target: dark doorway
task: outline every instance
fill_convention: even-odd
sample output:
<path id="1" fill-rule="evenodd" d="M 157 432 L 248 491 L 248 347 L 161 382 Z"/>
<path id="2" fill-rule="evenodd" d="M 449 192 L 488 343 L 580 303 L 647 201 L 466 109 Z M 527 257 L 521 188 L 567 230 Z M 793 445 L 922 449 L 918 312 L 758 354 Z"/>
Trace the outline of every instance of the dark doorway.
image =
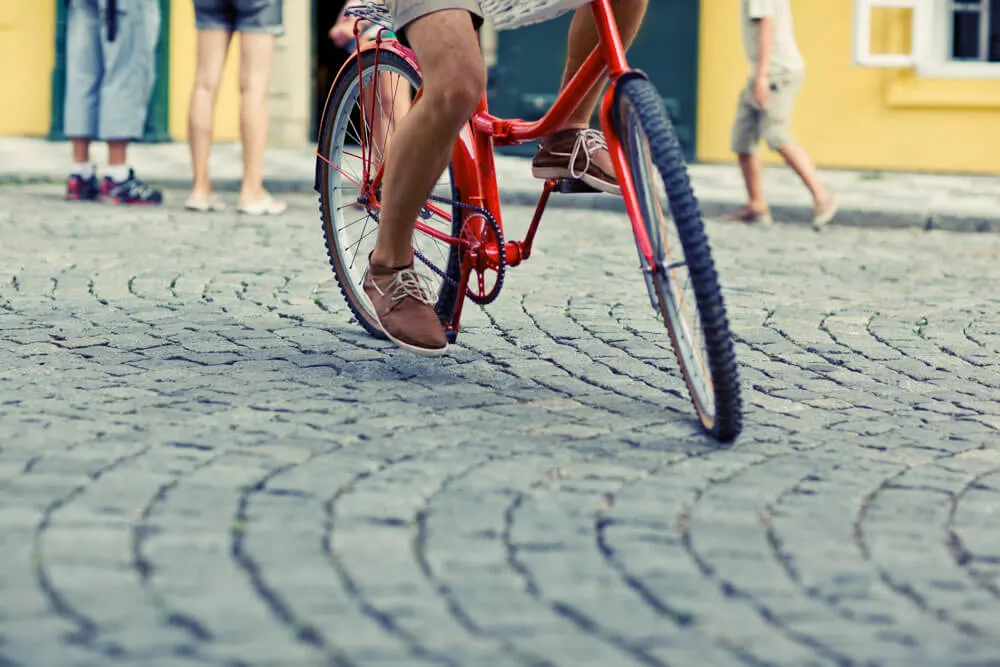
<path id="1" fill-rule="evenodd" d="M 345 4 L 345 0 L 313 0 L 313 42 L 314 46 L 313 61 L 313 98 L 312 119 L 310 127 L 311 140 L 316 140 L 321 116 L 331 86 L 338 72 L 348 58 L 347 52 L 333 44 L 328 35 L 330 29 L 336 21 Z"/>

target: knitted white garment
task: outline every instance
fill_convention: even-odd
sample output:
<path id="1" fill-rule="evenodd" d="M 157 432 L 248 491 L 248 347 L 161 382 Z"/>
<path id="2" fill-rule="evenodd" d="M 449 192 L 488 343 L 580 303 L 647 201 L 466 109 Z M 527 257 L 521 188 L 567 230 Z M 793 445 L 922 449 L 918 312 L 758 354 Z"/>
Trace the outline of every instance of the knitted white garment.
<path id="1" fill-rule="evenodd" d="M 588 4 L 591 0 L 480 0 L 480 5 L 484 15 L 493 25 L 498 30 L 509 30 L 549 20 L 584 5 Z"/>

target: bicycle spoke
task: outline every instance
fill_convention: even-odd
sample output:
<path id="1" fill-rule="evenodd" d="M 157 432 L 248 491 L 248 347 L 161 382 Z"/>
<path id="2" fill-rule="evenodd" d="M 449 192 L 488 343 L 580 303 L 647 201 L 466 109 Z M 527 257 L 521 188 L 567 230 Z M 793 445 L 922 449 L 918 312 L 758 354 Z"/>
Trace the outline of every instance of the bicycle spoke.
<path id="1" fill-rule="evenodd" d="M 350 263 L 352 269 L 355 264 L 360 248 L 361 243 L 369 236 L 377 231 L 377 227 L 375 227 L 369 232 L 364 231 L 368 228 L 366 218 L 366 223 L 362 230 L 362 235 L 356 242 L 348 247 L 347 249 L 354 248 L 354 254 Z"/>
<path id="2" fill-rule="evenodd" d="M 339 229 L 346 230 L 356 225 L 361 222 L 369 219 L 371 217 L 366 211 L 362 216 L 349 223 L 340 226 Z"/>

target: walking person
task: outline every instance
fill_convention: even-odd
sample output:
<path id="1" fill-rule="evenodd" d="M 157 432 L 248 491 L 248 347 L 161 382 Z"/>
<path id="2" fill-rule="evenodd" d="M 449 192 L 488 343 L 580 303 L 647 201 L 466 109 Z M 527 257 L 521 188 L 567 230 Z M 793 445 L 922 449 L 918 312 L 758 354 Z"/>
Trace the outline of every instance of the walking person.
<path id="1" fill-rule="evenodd" d="M 66 87 L 64 105 L 64 131 L 71 143 L 74 164 L 67 182 L 66 198 L 72 200 L 101 200 L 119 204 L 161 204 L 163 194 L 139 179 L 127 161 L 128 143 L 142 136 L 155 79 L 155 52 L 161 20 L 158 0 L 68 0 L 67 33 Z M 91 143 L 96 140 L 106 141 L 108 146 L 108 162 L 100 179 L 90 155 Z"/>
<path id="2" fill-rule="evenodd" d="M 263 186 L 263 167 L 269 120 L 268 93 L 272 60 L 277 36 L 283 35 L 282 0 L 194 0 L 197 35 L 197 67 L 188 116 L 188 138 L 193 168 L 193 187 L 185 205 L 189 210 L 204 211 L 224 210 L 225 206 L 213 193 L 208 164 L 212 145 L 214 113 L 218 91 L 231 40 L 234 33 L 240 34 L 240 130 L 243 154 L 243 171 L 238 203 L 239 212 L 250 215 L 278 215 L 286 210 L 286 203 L 271 196 Z"/>
<path id="3" fill-rule="evenodd" d="M 837 211 L 837 204 L 825 187 L 807 151 L 794 140 L 790 130 L 790 119 L 796 96 L 803 84 L 805 64 L 794 37 L 790 0 L 740 0 L 744 48 L 751 67 L 751 75 L 739 98 L 736 117 L 732 132 L 732 149 L 737 154 L 748 195 L 748 205 L 731 216 L 734 220 L 750 223 L 771 224 L 772 216 L 763 191 L 763 168 L 757 149 L 762 137 L 772 150 L 777 151 L 808 187 L 814 201 L 813 227 L 819 229 L 831 222 Z"/>

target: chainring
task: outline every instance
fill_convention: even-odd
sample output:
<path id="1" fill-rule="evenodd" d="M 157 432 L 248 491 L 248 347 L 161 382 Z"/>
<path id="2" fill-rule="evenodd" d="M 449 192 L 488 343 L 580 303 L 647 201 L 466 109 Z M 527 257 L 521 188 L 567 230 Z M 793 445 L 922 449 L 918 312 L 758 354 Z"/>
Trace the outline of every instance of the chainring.
<path id="1" fill-rule="evenodd" d="M 493 270 L 497 275 L 490 290 L 485 290 L 485 284 L 481 291 L 474 290 L 471 286 L 466 286 L 466 297 L 480 305 L 487 305 L 493 302 L 499 295 L 503 286 L 507 267 L 503 232 L 499 224 L 491 213 L 484 208 L 456 201 L 432 194 L 428 199 L 438 203 L 447 204 L 481 215 L 486 228 L 477 234 L 484 246 L 494 245 L 497 249 L 495 266 L 488 267 L 487 271 Z M 457 280 L 435 265 L 419 251 L 415 251 L 416 257 L 449 284 L 455 285 Z M 466 225 L 464 225 L 459 237 L 466 235 Z M 478 273 L 474 268 L 470 278 Z"/>

